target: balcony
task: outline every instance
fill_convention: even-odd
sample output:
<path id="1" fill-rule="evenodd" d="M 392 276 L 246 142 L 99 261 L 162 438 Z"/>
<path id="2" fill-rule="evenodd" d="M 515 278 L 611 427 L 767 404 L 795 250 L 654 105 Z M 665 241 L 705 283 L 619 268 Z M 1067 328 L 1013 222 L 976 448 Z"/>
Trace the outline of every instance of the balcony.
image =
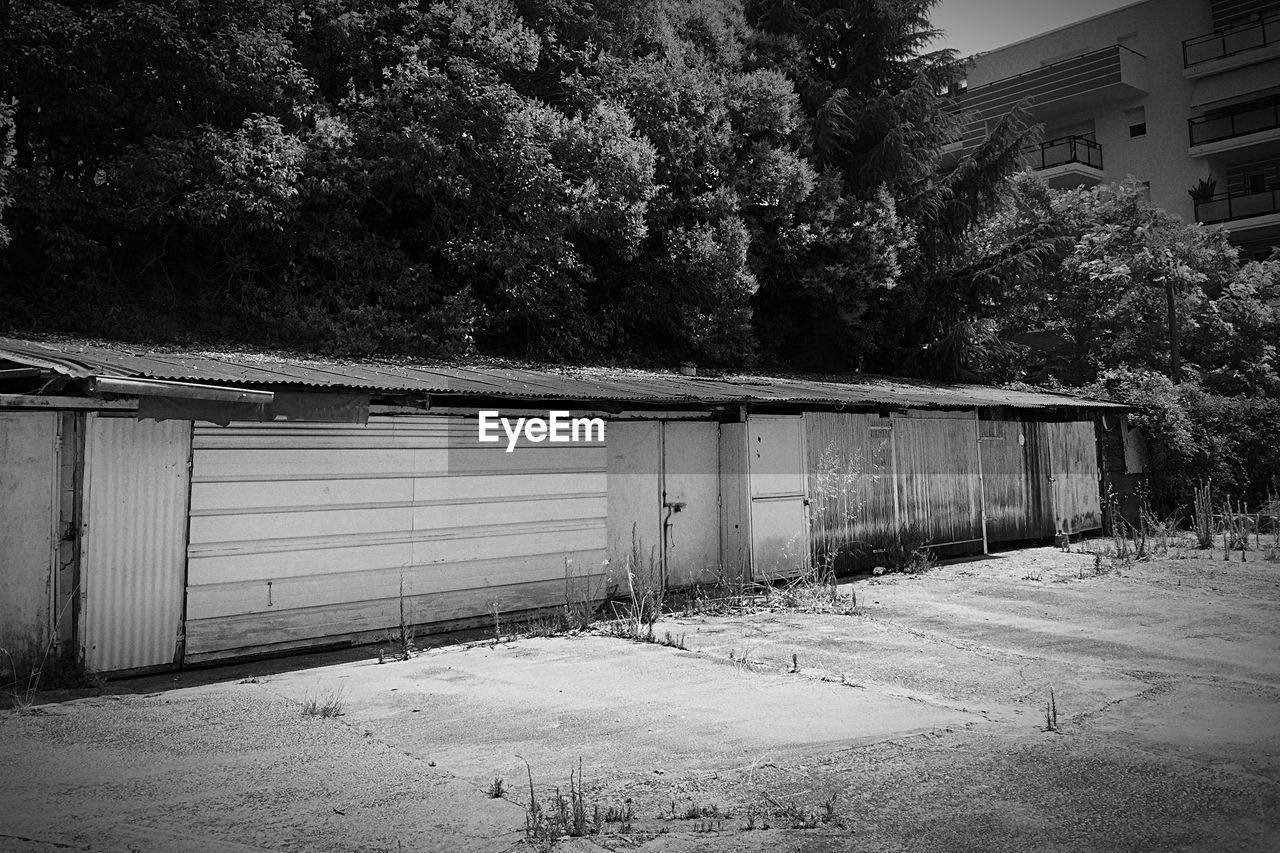
<path id="1" fill-rule="evenodd" d="M 1242 193 L 1220 193 L 1206 200 L 1196 200 L 1195 205 L 1196 221 L 1202 224 L 1226 224 L 1233 236 L 1247 236 L 1249 232 L 1275 228 L 1280 222 L 1280 186 L 1258 192 Z"/>
<path id="2" fill-rule="evenodd" d="M 1280 95 L 1236 105 L 1188 120 L 1191 156 L 1200 157 L 1280 141 Z"/>
<path id="3" fill-rule="evenodd" d="M 1280 15 L 1274 15 L 1259 20 L 1220 30 L 1183 41 L 1184 76 L 1193 79 L 1256 63 L 1280 56 Z"/>
<path id="4" fill-rule="evenodd" d="M 1146 57 L 1120 44 L 1108 46 L 969 89 L 957 102 L 961 109 L 974 115 L 978 120 L 975 125 L 1001 117 L 1025 100 L 1032 115 L 1041 120 L 1059 115 L 1109 106 L 1147 93 Z M 966 148 L 973 143 L 966 133 Z"/>
<path id="5" fill-rule="evenodd" d="M 1104 179 L 1101 145 L 1085 137 L 1072 135 L 1046 141 L 1023 150 L 1024 160 L 1028 168 L 1039 172 L 1050 186 L 1058 189 L 1097 185 Z"/>

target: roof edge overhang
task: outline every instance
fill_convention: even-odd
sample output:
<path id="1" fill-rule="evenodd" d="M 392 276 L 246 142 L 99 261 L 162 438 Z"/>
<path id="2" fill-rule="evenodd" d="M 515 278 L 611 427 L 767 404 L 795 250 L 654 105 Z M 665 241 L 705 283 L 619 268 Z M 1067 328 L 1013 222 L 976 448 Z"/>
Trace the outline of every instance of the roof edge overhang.
<path id="1" fill-rule="evenodd" d="M 882 377 L 801 379 L 743 376 L 709 377 L 597 368 L 535 370 L 519 368 L 429 366 L 271 358 L 208 353 L 133 352 L 96 344 L 39 342 L 0 338 L 0 359 L 48 371 L 71 381 L 63 393 L 96 396 L 151 392 L 168 396 L 229 393 L 238 402 L 279 391 L 318 393 L 358 393 L 427 410 L 441 406 L 517 406 L 543 408 L 557 403 L 605 411 L 631 409 L 714 411 L 744 406 L 752 411 L 816 410 L 853 412 L 923 410 L 962 411 L 979 409 L 1109 411 L 1129 410 L 1124 404 L 1047 392 L 1035 392 Z"/>

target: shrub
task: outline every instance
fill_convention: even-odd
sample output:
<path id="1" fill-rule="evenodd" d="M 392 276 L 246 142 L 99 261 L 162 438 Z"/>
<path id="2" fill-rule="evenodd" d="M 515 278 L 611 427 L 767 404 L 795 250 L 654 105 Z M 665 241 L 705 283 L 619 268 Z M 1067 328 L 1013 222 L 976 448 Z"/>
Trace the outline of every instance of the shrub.
<path id="1" fill-rule="evenodd" d="M 1194 503 L 1197 484 L 1212 481 L 1216 495 L 1233 496 L 1249 506 L 1260 506 L 1280 476 L 1280 400 L 1257 397 L 1227 397 L 1208 393 L 1194 380 L 1175 385 L 1165 376 L 1152 372 L 1121 368 L 1105 372 L 1098 384 L 1087 390 L 1135 407 L 1129 419 L 1146 434 L 1149 456 L 1147 468 L 1152 508 L 1161 515 L 1169 515 Z"/>

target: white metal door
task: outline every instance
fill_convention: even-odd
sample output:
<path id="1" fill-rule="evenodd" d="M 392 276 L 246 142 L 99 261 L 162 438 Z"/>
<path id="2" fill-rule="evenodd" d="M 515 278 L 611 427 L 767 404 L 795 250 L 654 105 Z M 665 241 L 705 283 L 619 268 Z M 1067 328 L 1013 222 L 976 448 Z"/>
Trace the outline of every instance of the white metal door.
<path id="1" fill-rule="evenodd" d="M 188 500 L 191 423 L 186 421 L 153 422 L 91 414 L 86 423 L 83 498 L 81 572 L 84 600 L 86 666 L 92 671 L 116 671 L 174 663 L 182 621 Z"/>
<path id="2" fill-rule="evenodd" d="M 676 588 L 713 581 L 718 573 L 720 558 L 719 477 L 719 429 L 717 423 L 668 421 L 663 426 L 663 510 L 664 554 L 667 586 Z"/>
<path id="3" fill-rule="evenodd" d="M 750 416 L 747 427 L 748 457 L 751 503 L 751 531 L 754 578 L 763 579 L 793 575 L 807 570 L 809 554 L 807 506 L 805 483 L 806 466 L 803 419 L 799 416 Z"/>
<path id="4" fill-rule="evenodd" d="M 662 425 L 660 421 L 611 421 L 607 430 L 608 462 L 607 506 L 609 582 L 616 592 L 624 592 L 628 589 L 627 571 L 636 574 L 635 582 L 646 587 L 661 584 L 662 544 L 661 512 Z"/>

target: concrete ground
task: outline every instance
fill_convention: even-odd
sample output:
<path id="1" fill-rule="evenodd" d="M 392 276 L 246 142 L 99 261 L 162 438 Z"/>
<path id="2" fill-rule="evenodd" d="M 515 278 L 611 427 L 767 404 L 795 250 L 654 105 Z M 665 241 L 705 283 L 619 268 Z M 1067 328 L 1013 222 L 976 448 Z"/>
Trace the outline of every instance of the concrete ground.
<path id="1" fill-rule="evenodd" d="M 1093 556 L 1040 547 L 937 568 L 924 575 L 860 579 L 853 586 L 858 605 L 852 614 L 766 610 L 745 615 L 668 617 L 656 630 L 684 640 L 685 650 L 594 634 L 434 649 L 410 661 L 379 664 L 369 648 L 344 655 L 137 679 L 108 685 L 102 695 L 70 698 L 0 719 L 0 850 L 444 851 L 533 849 L 524 832 L 531 776 L 539 805 L 579 788 L 589 821 L 600 807 L 604 834 L 558 842 L 556 850 L 730 851 L 953 850 L 1280 850 L 1280 562 L 1230 562 L 1191 551 L 1098 574 Z M 340 694 L 341 717 L 304 717 L 303 701 Z M 1045 731 L 1050 690 L 1057 708 L 1057 731 Z M 496 777 L 503 780 L 502 797 L 489 796 Z"/>

